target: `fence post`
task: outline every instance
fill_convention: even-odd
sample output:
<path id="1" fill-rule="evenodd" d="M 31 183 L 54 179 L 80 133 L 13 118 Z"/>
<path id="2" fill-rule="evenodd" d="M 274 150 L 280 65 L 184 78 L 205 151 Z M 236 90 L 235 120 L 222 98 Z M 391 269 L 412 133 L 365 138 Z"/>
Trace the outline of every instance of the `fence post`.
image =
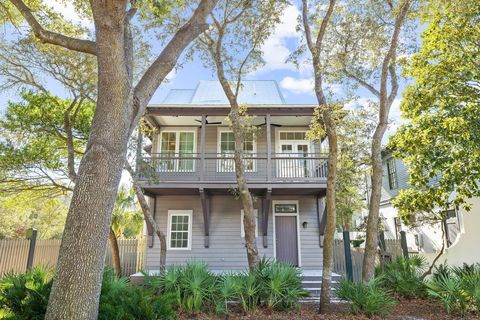
<path id="1" fill-rule="evenodd" d="M 401 231 L 400 233 L 401 241 L 401 245 L 404 257 L 407 259 L 409 259 L 409 256 L 407 244 L 406 233 L 405 231 Z"/>
<path id="2" fill-rule="evenodd" d="M 27 263 L 27 271 L 31 269 L 33 265 L 34 256 L 36 244 L 37 234 L 37 230 L 32 228 L 31 231 L 30 241 L 28 254 Z"/>
<path id="3" fill-rule="evenodd" d="M 346 230 L 342 232 L 344 233 L 343 234 L 344 250 L 345 254 L 345 263 L 347 279 L 351 281 L 353 281 L 353 271 L 352 260 L 350 244 L 350 237 L 349 232 L 350 231 Z"/>

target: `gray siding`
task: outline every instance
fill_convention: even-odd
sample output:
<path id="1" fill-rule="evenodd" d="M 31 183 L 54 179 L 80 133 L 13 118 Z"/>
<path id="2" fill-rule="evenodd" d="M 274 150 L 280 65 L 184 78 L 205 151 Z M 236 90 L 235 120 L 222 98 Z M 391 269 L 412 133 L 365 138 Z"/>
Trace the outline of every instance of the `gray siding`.
<path id="1" fill-rule="evenodd" d="M 212 270 L 239 270 L 247 268 L 247 261 L 243 238 L 239 235 L 241 231 L 240 219 L 241 203 L 230 196 L 212 196 L 211 209 L 210 242 L 210 248 L 204 248 L 204 234 L 202 208 L 199 196 L 157 196 L 157 202 L 156 219 L 163 231 L 167 232 L 168 209 L 193 210 L 192 239 L 192 250 L 167 250 L 167 264 L 181 264 L 193 258 L 207 262 Z M 321 269 L 322 261 L 322 250 L 319 246 L 319 236 L 315 197 L 301 196 L 303 197 L 273 197 L 273 200 L 299 200 L 300 247 L 302 267 L 306 269 Z M 261 256 L 274 257 L 273 240 L 273 224 L 272 215 L 270 211 L 268 230 L 268 248 L 263 248 L 261 231 L 259 227 L 259 236 L 256 241 Z M 154 248 L 147 248 L 146 268 L 150 270 L 158 270 L 160 253 L 158 239 L 154 239 Z M 302 225 L 304 220 L 308 224 L 305 229 Z M 257 205 L 261 204 L 260 200 Z"/>
<path id="2" fill-rule="evenodd" d="M 386 202 L 390 200 L 398 195 L 400 190 L 408 188 L 408 173 L 407 168 L 403 162 L 399 159 L 395 159 L 396 171 L 397 172 L 398 188 L 390 189 L 389 182 L 388 174 L 387 161 L 390 157 L 383 158 L 383 168 L 382 189 L 382 193 L 381 202 Z"/>

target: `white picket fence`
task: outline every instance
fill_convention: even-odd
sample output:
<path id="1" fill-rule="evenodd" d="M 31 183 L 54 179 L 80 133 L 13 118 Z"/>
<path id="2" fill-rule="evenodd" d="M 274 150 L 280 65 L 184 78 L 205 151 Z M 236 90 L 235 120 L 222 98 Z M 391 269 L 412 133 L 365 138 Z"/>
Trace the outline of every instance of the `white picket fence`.
<path id="1" fill-rule="evenodd" d="M 20 239 L 11 239 L 7 240 L 0 240 L 0 277 L 8 273 L 22 273 L 26 271 L 30 240 Z M 122 267 L 122 275 L 128 276 L 143 269 L 144 265 L 145 251 L 146 243 L 144 238 L 138 239 L 119 239 L 118 242 L 120 254 L 120 259 Z M 53 268 L 56 266 L 60 247 L 60 240 L 37 240 L 34 253 L 33 266 L 44 266 Z M 111 251 L 108 245 L 105 260 L 106 265 L 111 265 Z"/>

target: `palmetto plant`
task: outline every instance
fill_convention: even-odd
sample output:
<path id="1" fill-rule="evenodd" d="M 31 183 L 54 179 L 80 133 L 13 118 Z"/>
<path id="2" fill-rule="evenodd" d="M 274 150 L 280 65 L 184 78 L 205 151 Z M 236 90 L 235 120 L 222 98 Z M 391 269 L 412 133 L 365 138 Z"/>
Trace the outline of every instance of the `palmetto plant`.
<path id="1" fill-rule="evenodd" d="M 203 310 L 207 307 L 216 305 L 216 299 L 219 295 L 220 278 L 208 270 L 207 264 L 199 261 L 191 261 L 183 266 L 170 266 L 160 277 L 160 285 L 162 290 L 166 293 L 174 294 L 178 305 L 181 309 L 190 312 L 198 312 Z"/>
<path id="2" fill-rule="evenodd" d="M 37 267 L 26 273 L 21 275 L 13 274 L 9 274 L 0 280 L 0 309 L 4 314 L 2 319 L 10 319 L 25 320 L 30 319 L 34 320 L 39 319 L 43 319 L 45 314 L 52 283 L 53 275 L 53 271 L 42 267 Z"/>
<path id="3" fill-rule="evenodd" d="M 308 292 L 303 289 L 301 278 L 301 272 L 297 269 L 290 265 L 285 263 L 272 262 L 268 260 L 262 260 L 258 267 L 254 272 L 260 284 L 260 298 L 267 308 L 279 310 L 291 309 L 297 307 L 299 299 L 308 296 Z"/>
<path id="4" fill-rule="evenodd" d="M 444 305 L 448 313 L 457 312 L 463 315 L 469 310 L 475 310 L 480 311 L 480 264 L 470 265 L 465 264 L 461 267 L 449 267 L 445 265 L 441 265 L 434 274 L 428 286 L 428 291 L 429 295 L 441 301 Z"/>
<path id="5" fill-rule="evenodd" d="M 377 277 L 365 284 L 363 282 L 355 283 L 345 279 L 341 280 L 338 289 L 336 290 L 336 294 L 340 299 L 351 302 L 351 309 L 353 313 L 358 314 L 362 313 L 369 316 L 380 315 L 384 315 L 388 314 L 396 303 L 389 295 L 387 291 L 379 285 L 380 277 Z"/>
<path id="6" fill-rule="evenodd" d="M 385 266 L 380 278 L 379 284 L 389 290 L 394 294 L 408 299 L 422 297 L 426 295 L 426 285 L 422 276 L 426 269 L 427 263 L 424 257 L 414 256 L 408 259 L 400 257 Z M 379 268 L 376 273 L 380 273 Z"/>

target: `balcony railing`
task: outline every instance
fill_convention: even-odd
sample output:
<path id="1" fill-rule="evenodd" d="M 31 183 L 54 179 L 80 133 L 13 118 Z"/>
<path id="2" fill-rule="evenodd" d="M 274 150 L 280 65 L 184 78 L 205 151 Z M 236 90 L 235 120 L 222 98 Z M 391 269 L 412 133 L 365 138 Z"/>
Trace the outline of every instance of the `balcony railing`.
<path id="1" fill-rule="evenodd" d="M 176 155 L 154 154 L 142 158 L 140 162 L 139 178 L 153 183 L 157 182 L 194 181 L 236 183 L 233 154 L 206 154 L 203 158 L 197 153 L 174 154 Z M 321 154 L 303 153 L 275 153 L 269 157 L 265 154 L 251 154 L 245 153 L 244 158 L 245 175 L 248 181 L 261 182 L 299 181 L 304 182 L 325 180 L 327 175 L 327 157 Z"/>

